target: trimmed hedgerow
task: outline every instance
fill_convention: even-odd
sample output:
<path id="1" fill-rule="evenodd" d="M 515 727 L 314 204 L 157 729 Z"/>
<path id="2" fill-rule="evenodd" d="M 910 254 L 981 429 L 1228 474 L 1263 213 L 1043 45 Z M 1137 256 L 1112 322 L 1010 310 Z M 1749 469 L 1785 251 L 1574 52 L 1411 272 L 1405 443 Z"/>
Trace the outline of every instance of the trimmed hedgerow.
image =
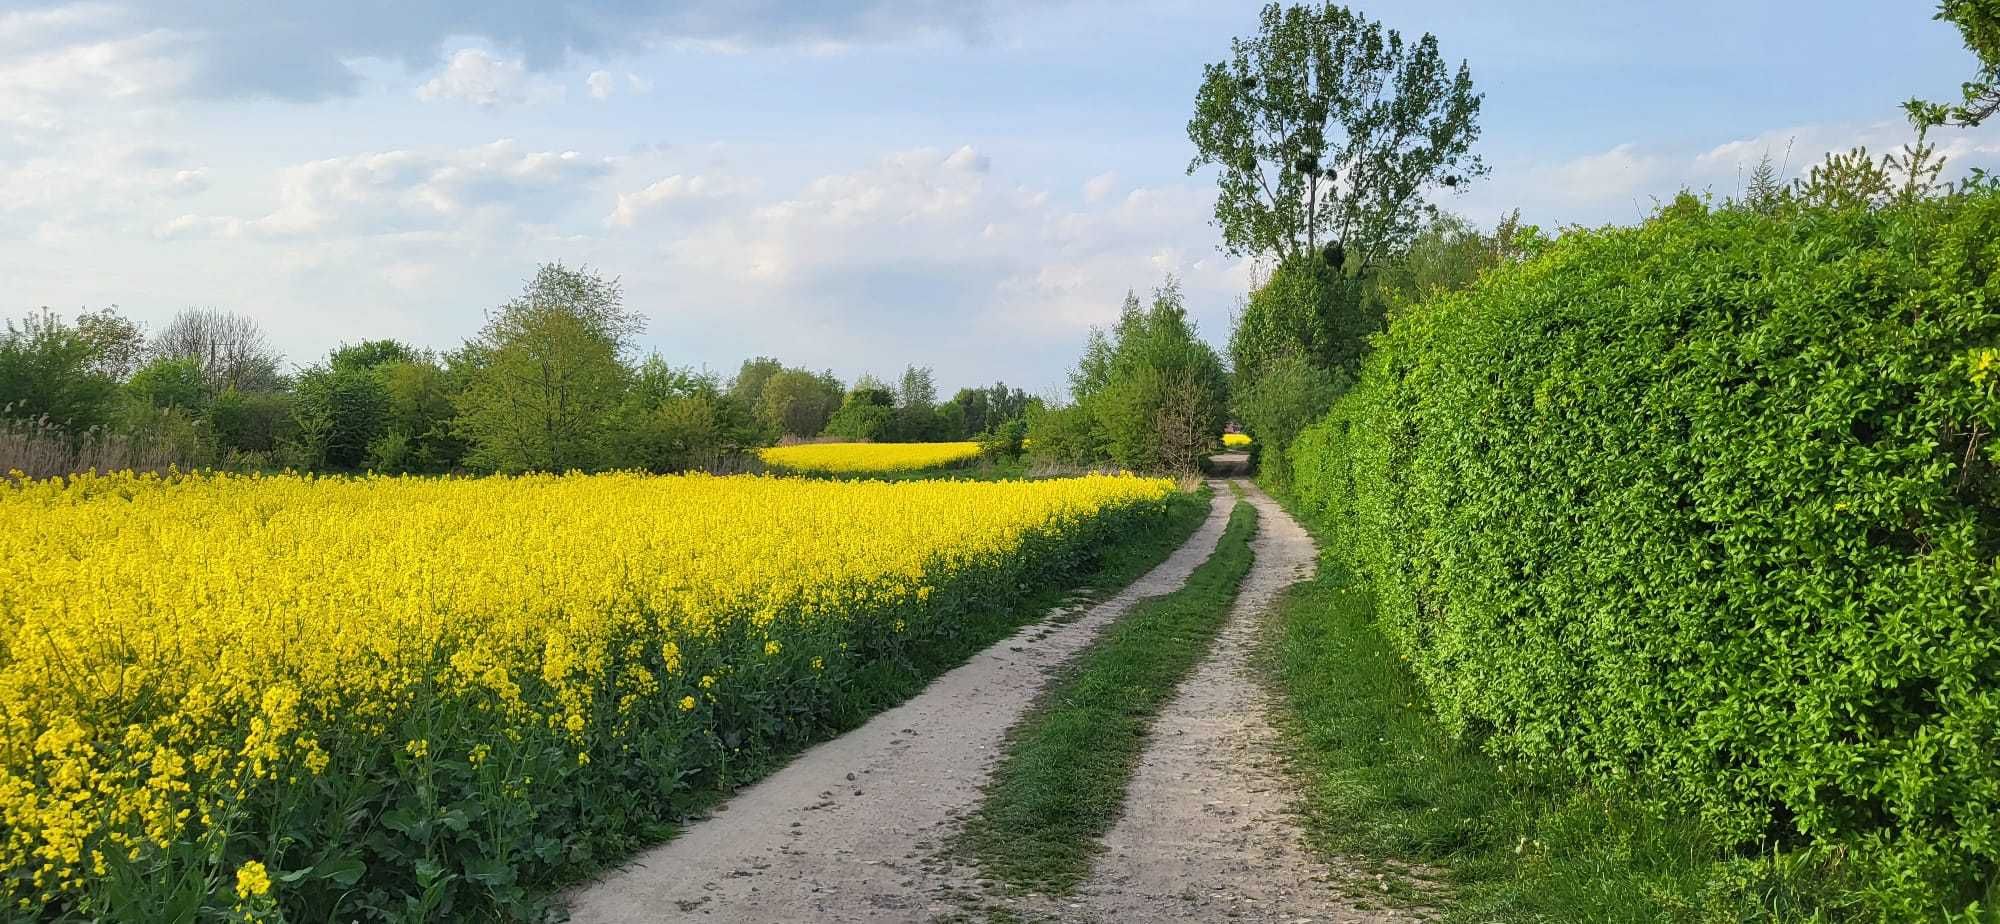
<path id="1" fill-rule="evenodd" d="M 1868 211 L 1760 214 L 1710 210 L 1686 196 L 1640 227 L 1573 232 L 1468 290 L 1411 310 L 1382 335 L 1357 387 L 1300 440 L 1293 454 L 1298 495 L 1373 586 L 1383 629 L 1408 656 L 1447 723 L 1499 755 L 1648 793 L 1664 806 L 1696 812 L 1745 849 L 1810 853 L 1856 885 L 1849 897 L 1895 920 L 1959 914 L 1992 905 L 2000 872 L 2000 447 L 1990 436 L 2000 425 L 2000 195 L 1980 193 Z"/>

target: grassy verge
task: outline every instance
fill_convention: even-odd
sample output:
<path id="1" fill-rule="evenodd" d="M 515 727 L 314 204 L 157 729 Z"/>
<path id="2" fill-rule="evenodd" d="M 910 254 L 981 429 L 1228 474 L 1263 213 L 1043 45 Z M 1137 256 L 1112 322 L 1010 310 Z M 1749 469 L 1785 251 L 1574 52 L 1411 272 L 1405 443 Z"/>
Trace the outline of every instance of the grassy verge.
<path id="1" fill-rule="evenodd" d="M 1317 579 L 1297 587 L 1280 603 L 1267 664 L 1290 706 L 1282 721 L 1303 779 L 1308 834 L 1317 845 L 1365 874 L 1357 885 L 1372 893 L 1388 884 L 1390 900 L 1439 908 L 1449 922 L 1662 922 L 1837 921 L 1852 918 L 1828 898 L 1839 870 L 1795 857 L 1737 855 L 1720 843 L 1693 817 L 1653 814 L 1619 793 L 1503 765 L 1445 731 L 1406 664 L 1375 628 L 1371 594 L 1339 561 L 1326 560 Z"/>
<path id="2" fill-rule="evenodd" d="M 1119 814 L 1132 770 L 1144 746 L 1147 729 L 1180 682 L 1205 655 L 1253 561 L 1249 541 L 1256 529 L 1256 509 L 1239 501 L 1215 552 L 1177 592 L 1142 601 L 1085 650 L 1013 732 L 977 813 L 969 819 L 963 843 L 988 876 L 1017 888 L 1058 894 L 1074 888 L 1087 874 L 1100 842 Z"/>

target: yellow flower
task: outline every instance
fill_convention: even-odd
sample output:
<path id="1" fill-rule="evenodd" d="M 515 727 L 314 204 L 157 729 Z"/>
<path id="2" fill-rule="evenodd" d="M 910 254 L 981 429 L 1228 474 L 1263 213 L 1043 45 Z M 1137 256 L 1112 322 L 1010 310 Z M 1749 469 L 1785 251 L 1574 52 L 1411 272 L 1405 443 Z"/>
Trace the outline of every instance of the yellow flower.
<path id="1" fill-rule="evenodd" d="M 763 648 L 763 654 L 767 657 L 773 657 L 777 655 L 781 652 L 782 648 L 779 642 L 773 640 L 766 642 Z"/>
<path id="2" fill-rule="evenodd" d="M 813 671 L 822 671 L 824 666 L 822 657 L 816 656 L 811 659 L 810 665 Z"/>
<path id="3" fill-rule="evenodd" d="M 694 709 L 728 668 L 681 682 L 692 656 L 745 633 L 770 642 L 771 650 L 856 652 L 876 641 L 860 630 L 826 650 L 811 640 L 865 613 L 870 631 L 933 615 L 922 602 L 1022 564 L 1020 557 L 1093 539 L 1099 518 L 1158 509 L 1174 490 L 1166 480 L 1098 476 L 1025 482 L 903 482 L 626 474 L 457 478 L 122 473 L 0 482 L 0 638 L 8 642 L 0 667 L 0 861 L 0 904 L 35 917 L 87 906 L 104 880 L 171 881 L 137 874 L 140 867 L 227 825 L 227 809 L 256 788 L 312 785 L 308 776 L 364 764 L 423 711 L 463 717 L 444 737 L 405 739 L 406 755 L 425 761 L 434 748 L 484 766 L 489 743 L 539 753 L 561 738 L 571 754 L 600 721 L 607 742 L 661 733 L 660 713 Z M 906 456 L 917 446 L 820 449 L 857 458 Z M 162 703 L 135 720 L 121 703 Z M 248 854 L 244 840 L 223 837 L 231 856 Z M 269 882 L 244 865 L 242 885 Z"/>
<path id="4" fill-rule="evenodd" d="M 855 473 L 913 471 L 965 463 L 980 457 L 979 443 L 967 441 L 939 443 L 825 443 L 775 447 L 759 450 L 760 459 L 773 467 L 797 471 Z"/>
<path id="5" fill-rule="evenodd" d="M 271 884 L 266 868 L 260 861 L 250 860 L 243 863 L 236 872 L 235 891 L 238 897 L 245 899 L 263 896 L 269 893 Z"/>

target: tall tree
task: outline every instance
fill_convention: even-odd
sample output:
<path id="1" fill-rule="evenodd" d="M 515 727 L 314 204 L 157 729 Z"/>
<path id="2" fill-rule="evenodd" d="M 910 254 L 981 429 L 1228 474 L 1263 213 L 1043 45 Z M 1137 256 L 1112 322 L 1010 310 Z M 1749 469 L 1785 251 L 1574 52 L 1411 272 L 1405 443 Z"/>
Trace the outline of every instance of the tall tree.
<path id="1" fill-rule="evenodd" d="M 118 386 L 114 378 L 106 371 L 101 343 L 54 313 L 46 309 L 26 316 L 18 326 L 11 320 L 0 334 L 0 417 L 22 419 L 44 418 L 75 433 L 109 422 Z"/>
<path id="2" fill-rule="evenodd" d="M 204 383 L 212 396 L 232 387 L 240 391 L 272 390 L 281 385 L 279 370 L 282 357 L 270 346 L 260 325 L 252 318 L 219 310 L 189 308 L 180 313 L 148 343 L 148 353 L 154 358 L 178 359 L 191 357 L 201 365 Z"/>
<path id="3" fill-rule="evenodd" d="M 1200 338 L 1187 316 L 1178 284 L 1170 277 L 1155 293 L 1151 307 L 1143 308 L 1129 295 L 1120 319 L 1108 334 L 1094 334 L 1083 361 L 1099 367 L 1088 371 L 1081 369 L 1072 378 L 1087 385 L 1076 398 L 1076 409 L 1043 414 L 1032 424 L 1039 453 L 1044 433 L 1056 442 L 1052 451 L 1074 455 L 1098 446 L 1111 460 L 1128 469 L 1190 471 L 1198 465 L 1200 453 L 1223 427 L 1227 403 L 1226 373 L 1216 352 Z M 1079 413 L 1092 422 L 1095 434 L 1076 434 Z"/>
<path id="4" fill-rule="evenodd" d="M 1959 30 L 1967 47 L 1978 58 L 1979 68 L 1973 79 L 1961 84 L 1961 99 L 1954 104 L 1911 99 L 1904 107 L 1919 129 L 1949 124 L 1965 127 L 1977 126 L 2000 111 L 2000 0 L 1943 0 L 1934 18 L 1955 25 Z"/>
<path id="5" fill-rule="evenodd" d="M 552 263 L 542 266 L 522 294 L 494 311 L 478 338 L 480 361 L 459 401 L 461 429 L 474 444 L 468 460 L 477 466 L 503 472 L 592 468 L 601 456 L 605 423 L 621 399 L 630 374 L 624 362 L 632 338 L 643 329 L 643 319 L 623 306 L 619 284 L 592 272 Z"/>
<path id="6" fill-rule="evenodd" d="M 763 387 L 771 378 L 784 370 L 784 365 L 775 358 L 758 356 L 743 362 L 738 372 L 729 384 L 728 395 L 752 409 L 761 407 Z"/>
<path id="7" fill-rule="evenodd" d="M 900 407 L 907 410 L 929 410 L 936 404 L 936 389 L 932 368 L 909 365 L 901 376 L 898 391 L 898 402 Z"/>
<path id="8" fill-rule="evenodd" d="M 1187 131 L 1198 151 L 1187 172 L 1212 164 L 1220 169 L 1215 219 L 1231 254 L 1289 257 L 1321 249 L 1331 264 L 1364 266 L 1411 238 L 1431 211 L 1422 194 L 1433 187 L 1458 188 L 1489 171 L 1478 156 L 1468 153 L 1477 136 L 1482 96 L 1474 91 L 1469 68 L 1462 61 L 1454 73 L 1445 63 L 1431 33 L 1407 43 L 1399 32 L 1333 3 L 1284 7 L 1272 2 L 1262 10 L 1258 37 L 1232 40 L 1232 58 L 1206 67 Z"/>
<path id="9" fill-rule="evenodd" d="M 364 340 L 357 344 L 344 344 L 331 353 L 327 364 L 336 370 L 355 369 L 372 369 L 400 361 L 407 361 L 417 357 L 417 351 L 401 342 L 391 339 Z"/>
<path id="10" fill-rule="evenodd" d="M 79 335 L 92 344 L 98 357 L 95 366 L 96 370 L 116 380 L 122 380 L 134 372 L 144 359 L 145 339 L 143 332 L 137 324 L 117 313 L 114 307 L 79 313 L 74 325 Z"/>
<path id="11" fill-rule="evenodd" d="M 784 369 L 768 379 L 763 385 L 758 409 L 760 419 L 777 434 L 801 437 L 811 437 L 819 435 L 842 402 L 842 390 L 839 382 L 830 372 L 817 374 L 800 369 Z"/>

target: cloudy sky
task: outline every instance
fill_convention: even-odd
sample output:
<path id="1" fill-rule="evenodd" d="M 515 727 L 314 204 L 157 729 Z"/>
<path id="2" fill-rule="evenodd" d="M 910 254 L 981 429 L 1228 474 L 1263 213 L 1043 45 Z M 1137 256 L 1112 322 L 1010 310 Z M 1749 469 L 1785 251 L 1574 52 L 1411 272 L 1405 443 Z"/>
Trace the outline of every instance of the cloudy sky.
<path id="1" fill-rule="evenodd" d="M 388 336 L 439 348 L 458 344 L 544 260 L 586 264 L 623 279 L 628 303 L 650 318 L 643 345 L 674 362 L 728 370 L 753 353 L 851 376 L 928 363 L 947 387 L 1003 379 L 1038 391 L 1057 384 L 1090 325 L 1109 321 L 1125 291 L 1179 275 L 1204 333 L 1219 342 L 1253 270 L 1217 252 L 1211 175 L 1189 175 L 1185 124 L 1201 67 L 1254 27 L 1256 4 L 1210 0 L 1069 3 L 1058 0 L 605 0 L 346 0 L 342 3 L 193 0 L 43 4 L 0 1 L 0 310 L 117 306 L 154 327 L 190 304 L 254 315 L 294 363 L 310 363 L 339 341 Z M 1409 32 L 1435 31 L 1448 57 L 1468 59 L 1486 97 L 1482 151 L 1495 170 L 1483 184 L 1440 204 L 1485 224 L 1512 207 L 1537 224 L 1629 222 L 1682 186 L 1729 196 L 1766 150 L 1798 172 L 1832 148 L 1891 149 L 1909 138 L 1896 104 L 1914 93 L 1947 94 L 1974 69 L 1953 30 L 1929 20 L 1929 0 L 1605 2 L 1601 0 L 1361 0 L 1360 7 Z M 2000 168 L 2000 129 L 1943 136 L 1956 168 Z"/>

